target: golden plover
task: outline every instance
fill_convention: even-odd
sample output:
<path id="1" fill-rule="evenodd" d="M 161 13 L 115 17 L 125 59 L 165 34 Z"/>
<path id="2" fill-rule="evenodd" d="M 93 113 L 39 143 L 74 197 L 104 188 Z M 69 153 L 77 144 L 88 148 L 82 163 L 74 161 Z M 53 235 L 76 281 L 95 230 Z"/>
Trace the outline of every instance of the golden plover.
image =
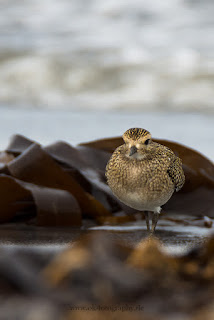
<path id="1" fill-rule="evenodd" d="M 158 220 L 162 205 L 166 203 L 171 197 L 174 191 L 179 191 L 182 187 L 185 181 L 185 177 L 183 172 L 181 159 L 176 156 L 171 149 L 162 145 L 152 141 L 150 132 L 144 129 L 138 128 L 132 128 L 123 133 L 123 139 L 125 143 L 117 148 L 112 155 L 106 167 L 106 174 L 107 182 L 115 196 L 121 201 L 127 205 L 139 211 L 144 211 L 147 226 L 147 230 L 150 231 L 149 217 L 149 213 L 153 211 L 152 220 L 152 234 L 155 230 L 156 226 Z"/>

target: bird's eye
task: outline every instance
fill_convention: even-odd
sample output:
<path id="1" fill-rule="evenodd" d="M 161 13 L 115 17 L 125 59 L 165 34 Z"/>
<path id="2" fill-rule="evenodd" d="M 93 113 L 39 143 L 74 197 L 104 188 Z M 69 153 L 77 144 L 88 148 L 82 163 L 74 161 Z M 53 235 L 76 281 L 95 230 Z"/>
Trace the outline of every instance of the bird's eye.
<path id="1" fill-rule="evenodd" d="M 150 139 L 148 139 L 143 143 L 146 145 L 148 145 L 150 143 Z"/>

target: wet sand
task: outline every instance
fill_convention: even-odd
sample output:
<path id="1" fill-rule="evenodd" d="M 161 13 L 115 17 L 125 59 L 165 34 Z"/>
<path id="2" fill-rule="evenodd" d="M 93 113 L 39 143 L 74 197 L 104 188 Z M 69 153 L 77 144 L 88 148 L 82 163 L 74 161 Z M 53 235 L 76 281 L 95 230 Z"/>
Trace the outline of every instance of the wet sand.
<path id="1" fill-rule="evenodd" d="M 144 219 L 115 226 L 106 225 L 100 226 L 95 225 L 78 228 L 54 227 L 50 228 L 34 226 L 30 226 L 22 223 L 10 223 L 0 225 L 0 248 L 10 251 L 23 251 L 30 254 L 32 251 L 36 254 L 41 255 L 48 253 L 57 253 L 68 247 L 73 245 L 81 236 L 87 233 L 92 233 L 99 232 L 107 234 L 111 239 L 125 241 L 129 246 L 134 247 L 144 238 L 148 237 L 148 235 Z M 214 227 L 210 228 L 182 224 L 164 219 L 160 219 L 158 225 L 155 235 L 155 237 L 161 241 L 163 250 L 168 253 L 174 255 L 187 253 L 191 249 L 201 245 L 205 242 L 214 231 Z M 182 216 L 183 220 L 186 217 Z M 84 224 L 87 225 L 88 221 Z"/>

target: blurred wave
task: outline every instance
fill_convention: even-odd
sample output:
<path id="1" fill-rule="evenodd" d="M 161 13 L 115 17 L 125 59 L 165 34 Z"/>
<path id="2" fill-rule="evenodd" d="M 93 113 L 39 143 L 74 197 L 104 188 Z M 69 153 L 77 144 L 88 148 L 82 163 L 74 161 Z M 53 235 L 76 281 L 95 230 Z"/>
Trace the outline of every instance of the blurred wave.
<path id="1" fill-rule="evenodd" d="M 102 0 L 36 0 L 0 0 L 0 105 L 52 108 L 64 107 L 69 109 L 126 109 L 151 110 L 214 111 L 214 44 L 213 40 L 214 22 L 213 16 L 214 4 L 213 0 L 167 0 L 163 1 L 155 0 L 128 0 L 124 1 Z"/>

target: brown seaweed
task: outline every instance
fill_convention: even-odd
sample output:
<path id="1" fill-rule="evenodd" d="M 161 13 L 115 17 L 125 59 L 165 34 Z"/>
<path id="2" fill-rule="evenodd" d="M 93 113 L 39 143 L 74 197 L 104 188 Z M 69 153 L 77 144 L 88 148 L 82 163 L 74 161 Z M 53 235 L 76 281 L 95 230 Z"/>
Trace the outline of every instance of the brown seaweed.
<path id="1" fill-rule="evenodd" d="M 107 210 L 103 207 L 101 203 L 84 191 L 77 181 L 69 174 L 64 171 L 39 145 L 34 143 L 29 146 L 25 151 L 8 164 L 8 169 L 11 175 L 12 176 L 18 179 L 32 184 L 49 188 L 62 190 L 67 191 L 72 194 L 77 201 L 82 211 L 86 216 L 107 215 L 109 214 Z"/>
<path id="2" fill-rule="evenodd" d="M 184 317 L 184 315 L 196 314 L 205 308 L 211 307 L 214 297 L 213 292 L 214 284 L 213 261 L 213 237 L 204 247 L 196 249 L 185 256 L 177 257 L 170 256 L 163 252 L 161 248 L 161 243 L 157 240 L 152 238 L 144 240 L 138 244 L 137 248 L 132 249 L 127 244 L 119 242 L 113 242 L 108 236 L 101 233 L 94 233 L 82 238 L 73 246 L 55 257 L 50 264 L 46 266 L 42 273 L 46 280 L 52 288 L 59 291 L 64 289 L 73 292 L 75 291 L 75 296 L 71 295 L 71 306 L 79 307 L 81 316 L 81 307 L 100 306 L 110 306 L 116 310 L 121 306 L 137 310 L 136 305 L 141 306 L 141 317 L 158 316 L 159 319 L 164 318 L 168 319 L 177 313 Z M 134 313 L 132 310 L 129 315 L 131 320 Z"/>
<path id="3" fill-rule="evenodd" d="M 67 226 L 72 225 L 77 226 L 81 225 L 81 212 L 78 204 L 74 197 L 67 191 L 50 188 L 46 188 L 23 182 L 23 181 L 4 175 L 0 175 L 0 189 L 1 193 L 0 204 L 0 222 L 5 222 L 12 219 L 21 212 L 25 214 L 27 210 L 30 219 L 35 209 L 32 208 L 36 206 L 36 222 L 38 225 L 55 226 Z"/>
<path id="4" fill-rule="evenodd" d="M 134 249 L 125 242 L 113 240 L 106 232 L 93 232 L 82 237 L 69 247 L 56 254 L 46 252 L 41 259 L 37 257 L 31 252 L 21 251 L 11 253 L 1 250 L 0 261 L 0 296 L 4 298 L 0 305 L 0 318 L 4 319 L 6 314 L 8 319 L 29 319 L 29 315 L 38 315 L 38 319 L 50 319 L 46 308 L 42 309 L 37 303 L 48 306 L 49 312 L 54 311 L 60 319 L 81 319 L 84 315 L 88 319 L 114 319 L 125 314 L 125 319 L 159 319 L 166 320 L 175 318 L 197 320 L 201 318 L 206 319 L 212 319 L 214 295 L 214 237 L 210 238 L 203 246 L 193 249 L 183 256 L 170 256 L 163 251 L 161 242 L 153 238 L 143 239 Z M 26 303 L 26 309 L 22 306 Z M 55 319 L 52 313 L 51 319 Z M 11 311 L 15 308 L 15 312 Z"/>
<path id="5" fill-rule="evenodd" d="M 11 140 L 6 150 L 0 153 L 0 188 L 3 196 L 0 200 L 0 222 L 6 222 L 21 214 L 25 215 L 26 221 L 35 215 L 37 225 L 56 226 L 80 226 L 83 218 L 89 218 L 100 224 L 115 224 L 135 220 L 134 210 L 126 206 L 116 199 L 107 185 L 105 178 L 105 167 L 110 156 L 114 149 L 123 142 L 121 137 L 99 140 L 74 147 L 65 142 L 61 141 L 45 147 L 21 135 L 14 135 Z M 214 168 L 213 163 L 196 151 L 180 144 L 168 141 L 154 139 L 171 148 L 182 160 L 186 178 L 186 182 L 182 190 L 174 195 L 163 208 L 163 212 L 190 215 L 202 217 L 207 216 L 208 218 L 202 221 L 189 221 L 185 222 L 195 225 L 204 225 L 208 227 L 212 227 L 212 222 L 208 217 L 214 217 Z"/>
<path id="6" fill-rule="evenodd" d="M 0 191 L 1 195 L 0 200 L 0 223 L 4 222 L 9 221 L 15 216 L 17 212 L 24 209 L 29 206 L 29 202 L 32 203 L 32 196 L 30 191 L 25 188 L 14 179 L 12 177 L 1 174 L 0 177 Z"/>

